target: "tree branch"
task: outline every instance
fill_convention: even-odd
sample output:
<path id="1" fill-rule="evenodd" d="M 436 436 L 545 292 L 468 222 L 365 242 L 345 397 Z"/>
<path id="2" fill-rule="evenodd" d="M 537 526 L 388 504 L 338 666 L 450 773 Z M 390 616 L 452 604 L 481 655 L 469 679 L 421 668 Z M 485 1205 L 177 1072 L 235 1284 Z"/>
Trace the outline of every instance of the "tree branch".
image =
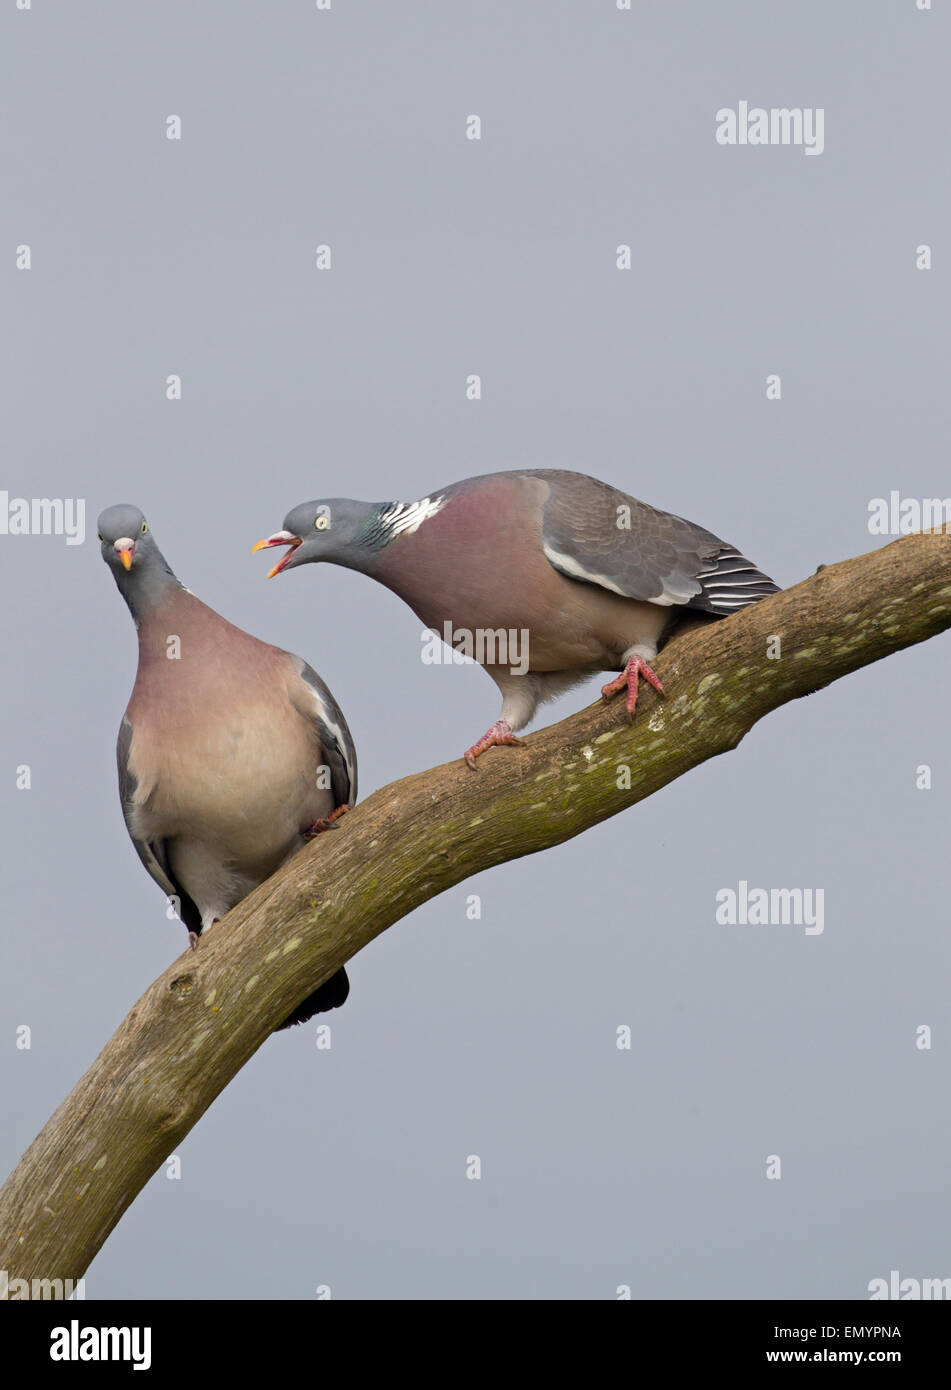
<path id="1" fill-rule="evenodd" d="M 229 914 L 200 944 L 197 953 L 186 952 L 148 989 L 32 1144 L 0 1192 L 0 1266 L 11 1278 L 79 1278 L 137 1193 L 242 1066 L 298 1003 L 387 927 L 476 871 L 553 846 L 635 804 L 705 760 L 733 748 L 765 713 L 951 626 L 951 530 L 945 529 L 909 536 L 867 555 L 822 569 L 802 583 L 729 617 L 682 633 L 664 649 L 656 665 L 669 697 L 663 701 L 643 687 L 633 727 L 624 722 L 622 700 L 596 704 L 529 738 L 523 748 L 491 750 L 472 773 L 460 759 L 381 788 L 348 815 L 337 833 L 319 837 Z M 767 657 L 768 640 L 781 638 L 781 658 Z"/>

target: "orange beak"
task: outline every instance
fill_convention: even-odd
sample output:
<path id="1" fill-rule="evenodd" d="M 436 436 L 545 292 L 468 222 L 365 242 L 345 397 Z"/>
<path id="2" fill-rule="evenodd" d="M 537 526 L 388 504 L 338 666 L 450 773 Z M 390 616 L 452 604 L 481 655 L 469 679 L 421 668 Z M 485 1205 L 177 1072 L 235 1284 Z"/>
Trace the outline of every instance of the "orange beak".
<path id="1" fill-rule="evenodd" d="M 285 567 L 294 551 L 303 543 L 301 538 L 286 531 L 281 531 L 269 537 L 261 540 L 252 547 L 252 554 L 262 549 L 285 545 L 289 547 L 288 551 L 271 569 L 268 573 L 267 578 L 272 578 Z"/>
<path id="2" fill-rule="evenodd" d="M 123 538 L 115 543 L 114 549 L 126 571 L 130 570 L 135 550 L 135 542 L 126 538 Z"/>

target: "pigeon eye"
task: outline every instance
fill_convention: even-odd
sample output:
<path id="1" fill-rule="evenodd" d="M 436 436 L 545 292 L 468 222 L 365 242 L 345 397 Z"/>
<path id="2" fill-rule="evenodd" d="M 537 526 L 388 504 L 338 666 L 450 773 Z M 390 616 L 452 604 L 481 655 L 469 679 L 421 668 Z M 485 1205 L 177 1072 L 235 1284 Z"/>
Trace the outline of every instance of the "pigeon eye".
<path id="1" fill-rule="evenodd" d="M 329 524 L 329 519 L 326 515 L 322 514 L 315 519 L 315 529 L 320 530 L 324 530 L 328 528 Z"/>
<path id="2" fill-rule="evenodd" d="M 148 525 L 146 521 L 142 522 L 140 534 L 145 535 L 148 531 Z"/>

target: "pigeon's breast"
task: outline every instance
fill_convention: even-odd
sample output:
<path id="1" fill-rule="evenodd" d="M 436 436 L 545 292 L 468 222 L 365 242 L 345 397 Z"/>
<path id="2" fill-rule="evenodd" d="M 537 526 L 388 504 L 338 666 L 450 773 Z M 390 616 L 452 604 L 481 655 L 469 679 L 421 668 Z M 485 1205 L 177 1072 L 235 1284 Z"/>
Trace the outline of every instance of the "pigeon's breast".
<path id="1" fill-rule="evenodd" d="M 128 712 L 133 731 L 129 754 L 130 769 L 136 780 L 136 820 L 148 838 L 188 837 L 214 848 L 222 857 L 248 873 L 266 875 L 300 843 L 300 830 L 333 809 L 333 794 L 317 785 L 321 751 L 316 731 L 286 698 L 287 655 L 267 647 L 264 652 L 250 650 L 253 661 L 215 660 L 215 653 L 194 654 L 194 660 L 206 663 L 186 680 L 182 670 L 174 668 L 138 682 Z M 244 676 L 239 700 L 235 698 L 234 672 Z"/>

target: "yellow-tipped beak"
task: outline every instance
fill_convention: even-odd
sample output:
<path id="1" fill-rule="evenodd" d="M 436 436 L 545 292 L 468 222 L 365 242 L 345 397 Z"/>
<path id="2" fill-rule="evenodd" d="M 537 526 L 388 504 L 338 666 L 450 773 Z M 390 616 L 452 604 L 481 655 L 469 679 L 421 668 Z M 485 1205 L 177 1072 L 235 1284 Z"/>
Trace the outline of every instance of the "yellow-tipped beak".
<path id="1" fill-rule="evenodd" d="M 267 578 L 272 578 L 283 569 L 296 549 L 303 543 L 301 538 L 286 531 L 281 531 L 256 543 L 252 548 L 252 554 L 261 549 L 285 545 L 289 547 L 288 551 L 268 573 Z"/>
<path id="2" fill-rule="evenodd" d="M 114 543 L 114 551 L 126 571 L 130 570 L 135 551 L 135 539 L 128 537 L 120 537 Z"/>

